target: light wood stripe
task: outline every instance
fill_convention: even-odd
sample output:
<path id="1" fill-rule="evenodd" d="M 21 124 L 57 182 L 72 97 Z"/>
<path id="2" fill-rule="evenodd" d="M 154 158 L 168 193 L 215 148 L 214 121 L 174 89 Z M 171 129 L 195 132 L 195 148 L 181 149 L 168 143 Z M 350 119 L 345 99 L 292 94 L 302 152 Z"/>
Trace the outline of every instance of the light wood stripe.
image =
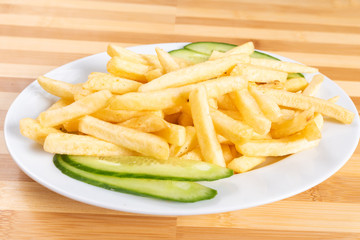
<path id="1" fill-rule="evenodd" d="M 21 91 L 28 85 L 35 80 L 32 78 L 23 78 L 5 77 L 0 77 L 0 92 L 19 92 Z"/>
<path id="2" fill-rule="evenodd" d="M 57 67 L 55 66 L 43 65 L 37 65 L 21 64 L 1 63 L 0 64 L 0 77 L 21 78 L 32 78 L 35 80 L 38 76 L 43 75 L 53 69 Z"/>

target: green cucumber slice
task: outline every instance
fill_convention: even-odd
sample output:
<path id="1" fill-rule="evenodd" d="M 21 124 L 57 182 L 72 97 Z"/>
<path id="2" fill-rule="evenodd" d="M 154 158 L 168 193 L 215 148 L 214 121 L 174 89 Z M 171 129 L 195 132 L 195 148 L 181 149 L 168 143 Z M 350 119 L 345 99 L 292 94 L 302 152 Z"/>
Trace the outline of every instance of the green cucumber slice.
<path id="1" fill-rule="evenodd" d="M 204 54 L 211 55 L 211 54 L 214 50 L 222 52 L 225 52 L 237 46 L 237 45 L 225 43 L 217 42 L 194 42 L 184 46 L 184 49 L 186 49 L 190 50 Z"/>
<path id="2" fill-rule="evenodd" d="M 54 164 L 61 172 L 70 177 L 92 185 L 115 191 L 133 194 L 141 196 L 151 197 L 168 200 L 182 202 L 194 202 L 213 198 L 217 193 L 217 191 L 194 182 L 175 181 L 167 180 L 142 179 L 140 178 L 122 178 L 111 176 L 107 176 L 84 171 L 73 166 L 65 162 L 60 155 L 54 155 Z"/>
<path id="3" fill-rule="evenodd" d="M 229 169 L 212 164 L 194 160 L 186 160 L 175 158 L 170 158 L 167 160 L 161 160 L 149 157 L 135 156 L 124 156 L 104 157 L 84 156 L 62 155 L 62 159 L 67 163 L 79 169 L 93 173 L 111 176 L 140 178 L 163 179 L 173 180 L 194 181 L 211 181 L 228 177 L 233 175 L 233 170 Z"/>
<path id="4" fill-rule="evenodd" d="M 250 56 L 250 57 L 255 58 L 267 59 L 281 61 L 277 58 L 264 53 L 256 51 L 254 51 Z"/>
<path id="5" fill-rule="evenodd" d="M 169 52 L 169 54 L 175 57 L 181 58 L 196 64 L 197 63 L 203 62 L 207 60 L 209 57 L 209 55 L 207 55 L 189 50 L 187 49 L 177 49 L 179 50 L 174 50 Z"/>

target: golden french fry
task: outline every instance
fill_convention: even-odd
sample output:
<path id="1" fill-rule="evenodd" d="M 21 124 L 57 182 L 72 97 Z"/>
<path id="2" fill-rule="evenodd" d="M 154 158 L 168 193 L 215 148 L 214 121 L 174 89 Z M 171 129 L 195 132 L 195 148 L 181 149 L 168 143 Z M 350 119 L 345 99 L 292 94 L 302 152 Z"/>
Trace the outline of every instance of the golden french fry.
<path id="1" fill-rule="evenodd" d="M 38 118 L 40 122 L 40 124 L 46 127 L 56 126 L 61 124 L 86 115 L 91 114 L 97 111 L 106 106 L 108 101 L 112 95 L 108 90 L 104 90 L 97 92 L 83 98 L 67 106 L 60 108 L 44 112 L 40 114 Z"/>
<path id="2" fill-rule="evenodd" d="M 284 121 L 293 119 L 295 116 L 296 111 L 295 110 L 287 109 L 281 109 L 281 119 L 277 122 L 280 123 Z"/>
<path id="3" fill-rule="evenodd" d="M 264 83 L 268 83 L 276 81 L 285 82 L 288 74 L 285 72 L 270 69 L 265 67 L 257 66 L 246 64 L 239 64 L 232 70 L 231 75 L 233 76 L 237 75 L 242 77 L 251 82 Z"/>
<path id="4" fill-rule="evenodd" d="M 96 92 L 96 91 L 85 89 L 81 87 L 81 88 L 76 89 L 74 92 L 74 100 L 77 101 Z"/>
<path id="5" fill-rule="evenodd" d="M 226 165 L 227 164 L 233 159 L 233 157 L 232 153 L 228 144 L 221 144 L 221 147 L 223 154 Z"/>
<path id="6" fill-rule="evenodd" d="M 304 110 L 314 107 L 315 111 L 320 113 L 324 115 L 335 119 L 346 124 L 350 124 L 352 122 L 355 115 L 354 113 L 340 106 L 323 99 L 318 98 L 309 96 L 305 96 L 301 94 L 292 93 L 281 90 L 269 89 L 262 89 L 265 93 L 273 98 L 278 105 L 293 108 Z"/>
<path id="7" fill-rule="evenodd" d="M 210 108 L 217 109 L 218 109 L 217 101 L 213 98 L 209 98 L 208 101 L 208 105 L 209 103 Z"/>
<path id="8" fill-rule="evenodd" d="M 186 128 L 185 126 L 186 134 L 185 143 L 180 146 L 176 145 L 173 144 L 170 148 L 170 156 L 177 157 L 179 157 L 192 150 L 196 147 L 198 143 L 197 140 L 196 136 L 196 132 L 195 128 L 191 126 L 187 126 Z"/>
<path id="9" fill-rule="evenodd" d="M 305 73 L 314 73 L 318 72 L 318 69 L 304 65 L 296 63 L 280 61 L 267 59 L 257 58 L 251 58 L 249 63 L 256 66 L 260 66 L 270 68 L 275 70 L 280 71 L 291 73 L 298 73 L 296 72 Z"/>
<path id="10" fill-rule="evenodd" d="M 217 133 L 223 136 L 228 139 L 232 142 L 235 143 L 237 142 L 243 138 L 248 138 L 248 139 L 252 138 L 254 134 L 254 130 L 252 128 L 245 124 L 240 121 L 234 119 L 223 113 L 219 111 L 214 109 L 210 109 L 210 114 L 215 128 Z"/>
<path id="11" fill-rule="evenodd" d="M 182 106 L 176 106 L 174 107 L 168 108 L 163 110 L 164 115 L 169 115 L 177 113 L 181 111 L 182 110 Z"/>
<path id="12" fill-rule="evenodd" d="M 242 156 L 232 160 L 227 166 L 227 168 L 229 168 L 233 170 L 238 173 L 241 173 L 246 172 L 254 168 L 264 162 L 267 159 L 264 157 L 254 157 Z"/>
<path id="13" fill-rule="evenodd" d="M 216 135 L 216 136 L 219 143 L 221 144 L 225 144 L 229 145 L 233 144 L 232 142 L 223 136 L 219 134 Z"/>
<path id="14" fill-rule="evenodd" d="M 79 120 L 80 119 L 76 119 L 63 123 L 63 128 L 67 131 L 65 132 L 72 133 L 78 132 Z"/>
<path id="15" fill-rule="evenodd" d="M 149 70 L 149 66 L 144 64 L 136 63 L 124 60 L 118 57 L 113 57 L 107 64 L 107 68 L 108 72 L 116 76 L 142 82 L 146 82 L 146 78 L 145 75 Z"/>
<path id="16" fill-rule="evenodd" d="M 73 100 L 71 100 L 62 98 L 60 99 L 50 106 L 47 110 L 53 110 L 59 108 L 64 107 L 71 104 L 72 102 L 73 104 Z"/>
<path id="17" fill-rule="evenodd" d="M 133 156 L 138 154 L 132 151 L 109 142 L 103 141 L 93 137 L 84 135 L 80 135 L 64 133 L 51 133 L 46 137 L 44 145 L 44 150 L 47 152 L 60 154 L 77 155 L 105 156 L 115 156 L 119 155 L 128 156 Z"/>
<path id="18" fill-rule="evenodd" d="M 209 60 L 209 61 L 218 59 L 224 57 L 225 53 L 214 50 L 213 52 L 212 50 L 212 52 L 208 60 Z"/>
<path id="19" fill-rule="evenodd" d="M 270 130 L 271 125 L 271 121 L 264 116 L 258 105 L 256 101 L 251 95 L 247 89 L 241 89 L 243 90 L 236 91 L 230 94 L 230 96 L 234 104 L 239 111 L 245 123 L 255 130 L 254 131 L 261 135 L 267 134 Z"/>
<path id="20" fill-rule="evenodd" d="M 25 118 L 20 120 L 20 131 L 22 135 L 39 143 L 42 144 L 44 143 L 45 139 L 49 134 L 62 132 L 52 127 L 45 127 L 40 124 L 37 120 L 29 118 Z"/>
<path id="21" fill-rule="evenodd" d="M 193 121 L 191 115 L 187 114 L 189 113 L 182 112 L 179 117 L 178 120 L 179 125 L 186 126 L 193 126 Z"/>
<path id="22" fill-rule="evenodd" d="M 284 86 L 287 91 L 294 92 L 302 91 L 307 87 L 308 83 L 305 78 L 299 77 L 297 78 L 292 78 L 285 81 Z"/>
<path id="23" fill-rule="evenodd" d="M 104 108 L 92 114 L 91 115 L 104 121 L 106 121 L 116 123 L 122 122 L 130 119 L 135 117 L 139 117 L 145 115 L 152 114 L 158 116 L 162 118 L 164 117 L 163 113 L 161 110 L 149 111 L 142 111 L 122 110 L 115 110 L 107 108 Z"/>
<path id="24" fill-rule="evenodd" d="M 146 54 L 142 54 L 142 57 L 147 61 L 147 65 L 151 66 L 152 69 L 162 69 L 162 65 L 161 65 L 157 56 L 155 55 Z"/>
<path id="25" fill-rule="evenodd" d="M 165 115 L 164 118 L 167 122 L 175 124 L 178 124 L 178 120 L 181 114 L 181 112 L 178 112 L 173 114 L 167 115 Z"/>
<path id="26" fill-rule="evenodd" d="M 321 132 L 314 119 L 312 120 L 311 120 L 301 132 L 308 141 L 311 141 L 321 139 Z"/>
<path id="27" fill-rule="evenodd" d="M 266 95 L 260 91 L 254 86 L 253 85 L 249 85 L 249 90 L 251 94 L 254 98 L 258 104 L 260 108 L 264 114 L 266 118 L 273 122 L 278 122 L 281 117 L 281 112 L 280 108 L 272 98 Z"/>
<path id="28" fill-rule="evenodd" d="M 143 132 L 156 132 L 161 130 L 167 127 L 167 125 L 166 121 L 162 118 L 158 116 L 156 116 L 152 114 L 148 114 L 148 115 L 139 116 L 139 117 L 132 118 L 121 123 L 118 124 L 121 126 L 136 129 Z"/>
<path id="29" fill-rule="evenodd" d="M 80 86 L 76 84 L 72 84 L 65 82 L 57 80 L 52 79 L 44 76 L 37 77 L 37 81 L 42 88 L 49 93 L 53 95 L 57 96 L 61 98 L 72 100 L 74 99 L 74 93 Z"/>
<path id="30" fill-rule="evenodd" d="M 180 68 L 179 64 L 175 61 L 169 53 L 157 47 L 156 46 L 155 50 L 160 63 L 165 71 L 167 73 L 181 69 Z"/>
<path id="31" fill-rule="evenodd" d="M 145 73 L 145 77 L 147 81 L 148 82 L 149 82 L 163 75 L 163 70 L 159 68 L 158 68 L 151 70 Z"/>
<path id="32" fill-rule="evenodd" d="M 235 145 L 237 150 L 241 153 L 246 156 L 260 157 L 273 156 L 283 156 L 299 152 L 313 147 L 318 145 L 319 140 L 312 141 L 308 141 L 302 134 L 296 134 L 291 136 L 279 139 L 254 140 L 244 141 Z"/>
<path id="33" fill-rule="evenodd" d="M 220 109 L 226 110 L 230 110 L 237 111 L 237 110 L 230 97 L 229 94 L 225 94 L 216 98 L 218 107 Z"/>
<path id="34" fill-rule="evenodd" d="M 167 122 L 167 126 L 163 129 L 153 133 L 156 135 L 163 138 L 169 143 L 174 145 L 179 146 L 183 145 L 185 142 L 186 136 L 186 132 L 185 127 L 176 124 L 168 123 Z"/>
<path id="35" fill-rule="evenodd" d="M 146 156 L 150 156 L 161 159 L 167 159 L 169 156 L 169 146 L 166 141 L 159 137 L 155 135 L 149 133 L 145 133 L 137 130 L 113 124 L 100 120 L 90 116 L 86 116 L 81 119 L 79 125 L 79 131 L 84 133 L 95 137 L 115 144 L 140 153 Z"/>
<path id="36" fill-rule="evenodd" d="M 333 97 L 327 100 L 328 101 L 332 103 L 335 103 L 339 100 L 340 96 L 337 96 Z"/>
<path id="37" fill-rule="evenodd" d="M 147 65 L 148 64 L 147 60 L 143 58 L 141 54 L 138 54 L 125 48 L 116 45 L 110 44 L 109 43 L 107 50 L 108 55 L 111 57 L 118 57 L 124 60 Z"/>
<path id="38" fill-rule="evenodd" d="M 229 145 L 233 158 L 233 159 L 236 158 L 240 157 L 241 154 L 237 152 L 235 145 Z"/>
<path id="39" fill-rule="evenodd" d="M 315 96 L 319 89 L 321 85 L 324 80 L 324 76 L 319 74 L 313 77 L 311 81 L 308 85 L 302 92 L 303 95 L 310 96 Z"/>
<path id="40" fill-rule="evenodd" d="M 232 55 L 225 58 L 212 61 L 208 61 L 204 62 L 174 71 L 166 74 L 152 81 L 142 85 L 139 89 L 139 92 L 143 92 L 154 91 L 169 88 L 177 87 L 203 81 L 214 78 L 220 76 L 225 72 L 234 66 L 235 64 L 243 62 L 245 63 L 249 61 L 249 57 L 245 55 Z"/>
<path id="41" fill-rule="evenodd" d="M 204 86 L 200 86 L 200 87 L 196 89 L 190 94 L 189 101 L 191 108 L 192 116 L 195 128 L 197 133 L 197 137 L 202 154 L 205 160 L 212 163 L 225 167 L 225 161 L 222 152 L 220 144 L 217 139 L 215 129 L 212 120 L 210 116 L 210 111 L 207 99 L 208 99 L 206 90 Z"/>
<path id="42" fill-rule="evenodd" d="M 245 43 L 229 50 L 230 51 L 225 52 L 225 56 L 240 54 L 250 55 L 251 54 L 254 52 L 254 46 L 253 42 L 249 42 Z"/>
<path id="43" fill-rule="evenodd" d="M 137 89 L 142 85 L 139 82 L 114 76 L 110 74 L 106 73 L 97 72 L 93 72 L 88 76 L 88 80 L 87 82 L 83 84 L 83 88 L 89 90 L 95 91 L 104 90 L 108 90 L 113 93 L 118 94 L 124 94 L 124 93 L 137 91 Z"/>
<path id="44" fill-rule="evenodd" d="M 222 77 L 217 79 L 206 81 L 202 83 L 195 84 L 184 86 L 183 87 L 166 89 L 161 91 L 148 92 L 140 93 L 142 92 L 129 93 L 112 97 L 110 104 L 111 109 L 137 110 L 159 110 L 173 107 L 186 104 L 188 98 L 191 91 L 201 86 L 205 87 L 209 98 L 215 98 L 224 94 L 247 87 L 247 81 L 246 81 L 240 77 Z"/>
<path id="45" fill-rule="evenodd" d="M 201 151 L 199 147 L 196 148 L 190 151 L 179 157 L 181 159 L 196 160 L 200 161 L 204 161 L 204 159 L 202 155 Z"/>
<path id="46" fill-rule="evenodd" d="M 314 115 L 314 110 L 315 109 L 311 108 L 309 109 L 304 111 L 296 115 L 293 119 L 284 121 L 278 124 L 279 123 L 273 123 L 271 131 L 271 136 L 274 138 L 282 138 L 293 134 L 299 132 L 305 128 L 312 119 L 313 121 Z"/>
<path id="47" fill-rule="evenodd" d="M 320 130 L 323 128 L 324 120 L 323 116 L 319 113 L 315 113 L 314 119 L 313 119 L 317 126 Z"/>

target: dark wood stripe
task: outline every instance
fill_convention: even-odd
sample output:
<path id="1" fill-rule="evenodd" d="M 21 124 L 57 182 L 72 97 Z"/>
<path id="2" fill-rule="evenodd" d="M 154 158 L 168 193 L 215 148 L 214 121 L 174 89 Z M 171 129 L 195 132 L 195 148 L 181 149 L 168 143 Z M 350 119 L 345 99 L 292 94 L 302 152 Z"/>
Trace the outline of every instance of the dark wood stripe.
<path id="1" fill-rule="evenodd" d="M 344 68 L 326 67 L 318 66 L 319 71 L 331 79 L 336 80 L 356 81 L 359 81 L 360 77 L 360 69 L 348 68 Z"/>
<path id="2" fill-rule="evenodd" d="M 96 19 L 107 20 L 122 21 L 143 22 L 166 23 L 174 22 L 175 17 L 172 15 L 168 15 L 156 13 L 157 12 L 151 13 L 126 12 L 116 11 L 96 10 L 86 9 L 65 8 L 55 7 L 57 8 L 42 6 L 20 5 L 4 4 L 0 4 L 0 13 L 9 14 L 20 14 L 41 16 L 62 17 L 66 17 L 86 19 Z"/>
<path id="3" fill-rule="evenodd" d="M 16 164 L 10 155 L 4 154 L 0 154 L 0 181 L 23 181 L 32 182 L 34 181 L 30 178 L 24 173 L 22 171 Z"/>
<path id="4" fill-rule="evenodd" d="M 166 34 L 155 34 L 147 33 L 112 31 L 96 31 L 76 29 L 68 29 L 44 27 L 14 26 L 8 25 L 0 25 L 0 35 L 7 36 L 23 37 L 42 38 L 65 39 L 72 40 L 97 41 L 106 42 L 130 42 L 136 44 L 145 44 L 171 42 L 185 42 L 208 41 L 212 41 L 225 42 L 239 45 L 248 41 L 253 41 L 257 49 L 268 51 L 279 51 L 304 52 L 346 55 L 360 55 L 360 49 L 359 45 L 339 44 L 327 44 L 319 43 L 299 42 L 276 40 L 266 40 L 246 38 L 231 38 L 218 36 L 216 37 L 208 37 L 192 35 L 188 36 L 179 35 L 170 33 Z"/>
<path id="5" fill-rule="evenodd" d="M 321 32 L 344 33 L 360 33 L 360 27 L 342 26 L 337 26 L 321 24 L 316 24 L 284 22 L 278 22 L 269 20 L 265 21 L 250 20 L 236 19 L 222 19 L 218 16 L 214 16 L 214 18 L 196 17 L 182 17 L 180 16 L 176 18 L 176 24 L 200 25 L 209 26 L 223 26 L 228 27 L 264 29 L 277 29 L 281 30 L 304 31 Z"/>
<path id="6" fill-rule="evenodd" d="M 351 99 L 354 103 L 357 109 L 359 115 L 360 109 L 360 97 L 351 97 Z"/>
<path id="7" fill-rule="evenodd" d="M 151 0 L 151 4 L 148 0 L 103 0 L 101 1 L 109 2 L 113 2 L 120 3 L 118 2 L 124 3 L 137 4 L 154 5 L 174 6 L 178 5 L 177 4 L 177 0 Z M 91 1 L 100 1 L 98 0 L 88 0 Z"/>
<path id="8" fill-rule="evenodd" d="M 278 230 L 250 229 L 246 229 L 227 228 L 223 227 L 219 228 L 203 227 L 177 227 L 177 240 L 213 240 L 217 239 L 236 240 L 240 239 L 245 240 L 264 240 L 262 239 L 271 240 L 301 240 L 305 239 L 310 240 L 318 240 L 341 239 L 358 239 L 360 235 L 356 233 L 335 232 L 315 231 L 300 231 Z M 244 222 L 244 226 L 246 226 L 246 222 Z"/>
<path id="9" fill-rule="evenodd" d="M 37 236 L 31 239 L 60 239 L 64 240 L 77 239 L 105 239 L 109 240 L 122 239 L 145 239 L 149 240 L 170 239 L 175 239 L 176 223 L 176 217 L 139 216 L 122 215 L 120 211 L 117 215 L 74 213 L 38 212 L 1 210 L 0 213 L 1 222 L 8 236 L 7 240 L 24 239 L 30 239 L 28 236 Z"/>
<path id="10" fill-rule="evenodd" d="M 22 91 L 25 87 L 35 80 L 36 79 L 30 78 L 24 78 L 6 77 L 0 77 L 0 92 L 18 92 Z"/>

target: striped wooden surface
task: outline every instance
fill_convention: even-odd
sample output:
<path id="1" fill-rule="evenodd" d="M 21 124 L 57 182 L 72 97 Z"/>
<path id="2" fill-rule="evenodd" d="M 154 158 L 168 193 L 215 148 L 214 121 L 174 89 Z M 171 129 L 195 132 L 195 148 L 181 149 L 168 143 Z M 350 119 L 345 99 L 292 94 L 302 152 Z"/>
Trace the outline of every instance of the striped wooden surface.
<path id="1" fill-rule="evenodd" d="M 109 41 L 124 46 L 165 42 L 194 41 L 219 41 L 239 44 L 252 39 L 257 48 L 279 54 L 319 68 L 321 72 L 333 79 L 349 94 L 359 110 L 360 104 L 360 0 L 306 0 L 298 1 L 276 0 L 166 0 L 34 0 L 30 1 L 12 0 L 0 0 L 0 194 L 0 239 L 192 239 L 360 239 L 360 150 L 359 146 L 345 166 L 325 182 L 305 192 L 281 201 L 249 209 L 219 214 L 195 216 L 173 217 L 144 216 L 107 210 L 73 201 L 50 191 L 29 178 L 16 166 L 6 149 L 2 131 L 7 110 L 16 96 L 39 75 L 68 62 L 94 53 L 103 52 Z"/>

